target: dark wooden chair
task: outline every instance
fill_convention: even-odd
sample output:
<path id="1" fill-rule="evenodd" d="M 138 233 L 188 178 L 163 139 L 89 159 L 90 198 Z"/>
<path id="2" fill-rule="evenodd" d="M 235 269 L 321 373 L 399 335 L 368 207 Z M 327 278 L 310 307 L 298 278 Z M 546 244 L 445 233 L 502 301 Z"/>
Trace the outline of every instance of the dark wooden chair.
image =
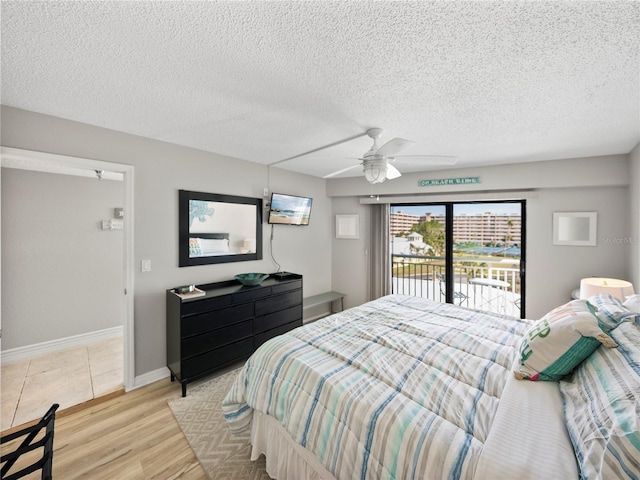
<path id="1" fill-rule="evenodd" d="M 0 442 L 3 446 L 11 442 L 15 442 L 22 437 L 26 437 L 14 451 L 1 454 L 0 462 L 2 465 L 0 472 L 0 480 L 14 480 L 19 479 L 39 470 L 42 470 L 41 480 L 52 480 L 53 442 L 55 418 L 55 413 L 59 406 L 58 404 L 53 404 L 47 412 L 37 424 L 25 428 L 18 431 L 1 437 Z M 9 473 L 12 468 L 21 456 L 41 448 L 43 451 L 42 456 L 38 460 L 34 461 L 28 465 L 15 472 Z M 44 429 L 44 434 L 37 441 L 36 439 Z"/>

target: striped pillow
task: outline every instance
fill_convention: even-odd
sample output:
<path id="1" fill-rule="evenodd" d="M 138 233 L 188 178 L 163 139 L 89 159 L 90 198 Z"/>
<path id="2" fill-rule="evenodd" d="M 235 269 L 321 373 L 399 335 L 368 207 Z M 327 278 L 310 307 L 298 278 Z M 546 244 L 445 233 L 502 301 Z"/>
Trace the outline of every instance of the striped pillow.
<path id="1" fill-rule="evenodd" d="M 626 308 L 633 312 L 640 314 L 640 294 L 633 294 L 635 295 L 628 296 L 623 304 Z"/>
<path id="2" fill-rule="evenodd" d="M 588 302 L 596 308 L 596 315 L 600 321 L 604 326 L 605 330 L 610 330 L 617 327 L 621 323 L 626 321 L 635 322 L 640 322 L 640 313 L 633 312 L 628 308 L 617 298 L 609 294 L 596 294 L 588 299 Z"/>
<path id="3" fill-rule="evenodd" d="M 584 300 L 574 300 L 551 311 L 532 326 L 522 339 L 519 348 L 520 364 L 514 372 L 515 377 L 520 380 L 524 379 L 534 381 L 557 381 L 569 373 L 586 358 L 596 350 L 601 343 L 609 347 L 616 347 L 615 343 L 605 332 L 606 328 L 598 319 L 592 306 Z"/>
<path id="4" fill-rule="evenodd" d="M 583 479 L 640 479 L 640 327 L 628 322 L 611 331 L 611 335 L 620 347 L 616 349 L 600 348 L 579 366 L 572 375 L 559 383 L 564 405 L 565 419 Z"/>

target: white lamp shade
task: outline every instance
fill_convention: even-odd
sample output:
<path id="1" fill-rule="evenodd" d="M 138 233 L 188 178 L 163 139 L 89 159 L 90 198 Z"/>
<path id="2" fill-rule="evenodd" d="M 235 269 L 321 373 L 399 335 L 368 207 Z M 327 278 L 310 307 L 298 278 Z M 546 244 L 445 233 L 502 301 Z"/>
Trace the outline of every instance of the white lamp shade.
<path id="1" fill-rule="evenodd" d="M 245 251 L 250 252 L 254 252 L 256 248 L 256 240 L 253 238 L 247 238 L 243 240 L 243 247 Z"/>
<path id="2" fill-rule="evenodd" d="M 583 278 L 580 284 L 580 299 L 587 299 L 592 296 L 601 293 L 607 293 L 617 298 L 623 302 L 625 301 L 627 296 L 635 294 L 633 286 L 630 282 L 623 280 L 597 277 Z"/>

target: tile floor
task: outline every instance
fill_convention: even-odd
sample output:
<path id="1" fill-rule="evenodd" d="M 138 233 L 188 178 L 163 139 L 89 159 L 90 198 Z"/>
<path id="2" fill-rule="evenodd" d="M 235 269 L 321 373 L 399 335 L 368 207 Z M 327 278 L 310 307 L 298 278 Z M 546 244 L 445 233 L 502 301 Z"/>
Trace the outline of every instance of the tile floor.
<path id="1" fill-rule="evenodd" d="M 1 392 L 1 405 L 0 432 L 41 417 L 53 403 L 58 403 L 60 407 L 59 411 L 123 388 L 123 337 L 115 337 L 83 346 L 73 347 L 46 355 L 2 366 L 0 382 Z"/>

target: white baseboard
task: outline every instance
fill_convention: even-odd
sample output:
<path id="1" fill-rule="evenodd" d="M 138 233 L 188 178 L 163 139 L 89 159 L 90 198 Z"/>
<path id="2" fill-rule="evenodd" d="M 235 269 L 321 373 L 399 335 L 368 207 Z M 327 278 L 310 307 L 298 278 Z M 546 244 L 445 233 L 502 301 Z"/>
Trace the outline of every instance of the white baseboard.
<path id="1" fill-rule="evenodd" d="M 0 361 L 3 365 L 10 364 L 66 349 L 71 347 L 84 346 L 99 341 L 123 336 L 123 325 L 115 327 L 59 339 L 7 350 L 1 352 Z"/>
<path id="2" fill-rule="evenodd" d="M 131 391 L 163 379 L 170 376 L 170 370 L 166 367 L 162 367 L 162 368 L 143 374 L 134 378 L 134 386 L 126 391 Z"/>

